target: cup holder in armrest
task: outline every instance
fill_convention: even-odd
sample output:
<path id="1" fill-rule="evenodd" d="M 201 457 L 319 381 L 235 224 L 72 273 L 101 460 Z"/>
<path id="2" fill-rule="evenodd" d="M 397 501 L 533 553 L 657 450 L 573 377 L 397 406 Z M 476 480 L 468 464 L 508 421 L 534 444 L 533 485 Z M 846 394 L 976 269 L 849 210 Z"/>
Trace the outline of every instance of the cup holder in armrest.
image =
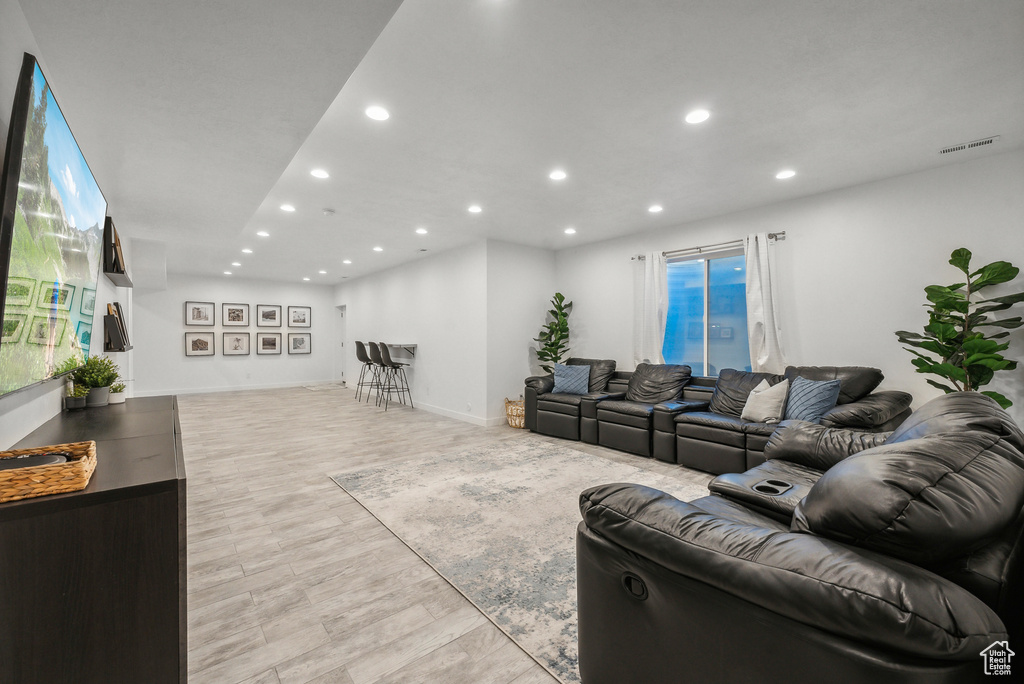
<path id="1" fill-rule="evenodd" d="M 778 496 L 793 488 L 793 484 L 781 480 L 769 479 L 753 485 L 752 489 L 758 493 L 773 496 Z"/>

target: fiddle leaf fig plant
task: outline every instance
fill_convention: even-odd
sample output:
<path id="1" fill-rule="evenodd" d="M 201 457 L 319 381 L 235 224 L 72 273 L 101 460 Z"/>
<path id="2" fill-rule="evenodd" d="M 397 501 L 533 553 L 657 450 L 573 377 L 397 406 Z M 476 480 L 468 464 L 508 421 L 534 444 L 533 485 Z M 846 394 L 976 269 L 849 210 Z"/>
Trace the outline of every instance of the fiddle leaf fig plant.
<path id="1" fill-rule="evenodd" d="M 1017 361 L 1005 358 L 1001 353 L 1009 348 L 1009 330 L 1020 328 L 1024 321 L 1020 316 L 990 320 L 990 314 L 1006 310 L 1024 300 L 1024 292 L 986 298 L 979 296 L 980 291 L 988 287 L 1013 281 L 1020 270 L 1007 261 L 996 261 L 971 272 L 972 252 L 962 248 L 952 252 L 949 263 L 963 273 L 963 281 L 946 286 L 932 285 L 925 288 L 929 320 L 922 333 L 899 331 L 895 333 L 900 342 L 908 346 L 904 348 L 916 357 L 911 361 L 919 373 L 934 374 L 947 381 L 926 380 L 929 384 L 948 393 L 958 391 L 977 391 L 992 380 L 996 372 L 1017 369 Z M 1013 404 L 1009 399 L 996 391 L 980 391 L 996 401 L 1005 409 Z"/>
<path id="2" fill-rule="evenodd" d="M 568 350 L 567 344 L 569 337 L 568 317 L 571 312 L 573 305 L 571 301 L 567 302 L 561 293 L 556 292 L 551 302 L 553 308 L 548 311 L 548 315 L 551 319 L 541 330 L 538 337 L 533 339 L 540 344 L 537 355 L 543 369 L 549 373 L 553 373 L 553 365 L 560 362 Z"/>

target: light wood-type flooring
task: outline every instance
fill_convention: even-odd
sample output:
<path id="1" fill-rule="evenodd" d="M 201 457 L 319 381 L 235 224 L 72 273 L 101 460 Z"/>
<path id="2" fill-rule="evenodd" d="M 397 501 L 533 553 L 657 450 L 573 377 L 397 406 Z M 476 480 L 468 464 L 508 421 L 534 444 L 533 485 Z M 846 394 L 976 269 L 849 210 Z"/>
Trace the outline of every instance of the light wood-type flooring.
<path id="1" fill-rule="evenodd" d="M 549 684 L 557 681 L 328 477 L 349 470 L 497 442 L 550 439 L 506 426 L 486 428 L 393 404 L 388 411 L 354 401 L 354 391 L 338 386 L 315 390 L 297 388 L 178 396 L 188 483 L 188 665 L 191 684 L 321 683 L 346 684 L 442 682 L 446 684 Z M 555 443 L 693 481 L 711 479 L 681 468 L 589 445 L 551 439 Z"/>

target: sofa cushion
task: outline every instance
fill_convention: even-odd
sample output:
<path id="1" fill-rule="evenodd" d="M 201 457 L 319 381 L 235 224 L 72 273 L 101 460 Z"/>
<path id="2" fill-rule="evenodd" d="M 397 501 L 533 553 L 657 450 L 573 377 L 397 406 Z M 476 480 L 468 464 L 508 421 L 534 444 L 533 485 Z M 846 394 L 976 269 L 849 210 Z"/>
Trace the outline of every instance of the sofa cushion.
<path id="1" fill-rule="evenodd" d="M 576 358 L 571 358 L 566 361 L 565 365 L 572 366 L 581 365 L 590 366 L 589 392 L 600 392 L 606 390 L 609 381 L 615 373 L 616 364 L 616 360 L 607 360 Z"/>
<path id="2" fill-rule="evenodd" d="M 785 412 L 785 408 L 789 387 L 789 380 L 784 380 L 772 386 L 767 380 L 762 380 L 760 384 L 751 391 L 741 414 L 741 419 L 757 422 L 777 422 L 781 420 Z"/>
<path id="3" fill-rule="evenodd" d="M 555 400 L 548 400 L 552 397 L 575 397 L 579 395 L 560 395 L 550 394 L 544 396 L 538 401 L 537 408 L 538 413 L 556 413 L 579 417 L 581 409 L 579 403 L 568 403 Z"/>
<path id="4" fill-rule="evenodd" d="M 927 403 L 916 411 L 891 433 L 886 443 L 896 443 L 922 437 L 973 430 L 981 430 L 998 434 L 1011 446 L 1019 452 L 1024 452 L 1024 435 L 1004 410 L 990 410 L 995 405 L 991 399 L 976 392 L 959 392 L 945 395 Z"/>
<path id="5" fill-rule="evenodd" d="M 841 403 L 826 413 L 821 420 L 822 424 L 831 427 L 838 427 L 874 429 L 884 425 L 908 409 L 912 403 L 913 397 L 909 393 L 898 391 L 882 391 L 873 393 L 854 402 L 845 404 Z"/>
<path id="6" fill-rule="evenodd" d="M 554 378 L 555 382 L 552 392 L 557 393 L 577 395 L 586 394 L 589 390 L 589 382 L 591 369 L 590 365 L 574 365 L 570 366 L 556 363 L 554 367 Z"/>
<path id="7" fill-rule="evenodd" d="M 691 370 L 689 366 L 681 365 L 640 363 L 630 377 L 626 393 L 626 400 L 654 404 L 674 400 L 680 396 L 684 387 L 690 379 Z"/>
<path id="8" fill-rule="evenodd" d="M 584 395 L 560 393 L 550 393 L 538 398 L 541 403 L 553 402 L 566 405 L 580 406 Z"/>
<path id="9" fill-rule="evenodd" d="M 677 425 L 681 424 L 698 425 L 716 428 L 737 433 L 742 433 L 745 421 L 737 417 L 718 414 L 713 412 L 699 411 L 693 412 L 684 412 L 676 416 L 675 421 Z"/>
<path id="10" fill-rule="evenodd" d="M 797 376 L 792 381 L 787 399 L 785 415 L 785 420 L 801 420 L 814 423 L 819 423 L 824 415 L 831 409 L 835 407 L 840 390 L 840 380 L 822 381 L 816 381 Z"/>
<path id="11" fill-rule="evenodd" d="M 884 444 L 889 433 L 874 433 L 845 429 L 828 427 L 803 421 L 783 421 L 775 430 L 769 439 L 764 452 L 769 460 L 782 460 L 800 464 L 824 472 L 842 460 L 856 453 Z"/>
<path id="12" fill-rule="evenodd" d="M 605 422 L 647 429 L 651 426 L 652 416 L 655 405 L 653 404 L 615 400 L 607 400 L 598 403 L 598 409 L 597 414 L 599 422 Z"/>
<path id="13" fill-rule="evenodd" d="M 935 422 L 958 426 L 954 430 L 913 439 L 892 440 L 854 455 L 836 464 L 822 476 L 794 512 L 793 531 L 806 531 L 855 544 L 919 564 L 930 563 L 968 553 L 994 538 L 1016 519 L 1024 502 L 1024 455 L 1012 441 L 1022 442 L 1024 437 L 994 401 L 976 392 L 943 395 L 921 408 Z M 1000 431 L 1007 426 L 1013 427 L 1006 436 Z M 995 415 L 1006 419 L 989 421 Z"/>
<path id="14" fill-rule="evenodd" d="M 856 401 L 866 396 L 878 386 L 884 378 L 882 372 L 876 368 L 853 366 L 789 366 L 785 372 L 785 377 L 792 381 L 795 377 L 803 377 L 811 380 L 824 381 L 836 379 L 840 381 L 840 393 L 837 401 L 840 405 Z"/>
<path id="15" fill-rule="evenodd" d="M 730 369 L 723 369 L 718 377 L 711 400 L 711 411 L 717 413 L 730 416 L 740 417 L 750 393 L 762 380 L 767 380 L 771 384 L 775 384 L 782 380 L 783 376 L 771 374 L 747 372 Z"/>

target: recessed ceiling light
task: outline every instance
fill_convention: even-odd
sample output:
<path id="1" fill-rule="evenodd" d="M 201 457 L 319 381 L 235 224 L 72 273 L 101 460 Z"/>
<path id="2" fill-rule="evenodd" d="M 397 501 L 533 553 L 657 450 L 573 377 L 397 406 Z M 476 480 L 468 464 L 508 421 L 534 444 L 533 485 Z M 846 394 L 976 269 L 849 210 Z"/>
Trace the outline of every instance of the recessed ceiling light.
<path id="1" fill-rule="evenodd" d="M 553 180 L 561 180 L 566 179 L 567 175 L 565 171 L 560 169 L 556 169 L 549 174 L 549 178 Z"/>
<path id="2" fill-rule="evenodd" d="M 240 251 L 245 254 L 252 254 L 253 252 L 254 251 L 248 248 L 244 248 Z"/>
<path id="3" fill-rule="evenodd" d="M 289 204 L 281 204 L 280 209 L 286 212 L 293 212 L 296 210 L 294 206 Z"/>
<path id="4" fill-rule="evenodd" d="M 342 263 L 346 265 L 350 265 L 352 262 L 352 261 L 347 259 L 342 261 Z"/>
<path id="5" fill-rule="evenodd" d="M 325 270 L 319 270 L 318 273 L 321 274 L 325 274 L 328 272 Z"/>
<path id="6" fill-rule="evenodd" d="M 483 210 L 482 209 L 479 205 L 472 205 L 468 207 L 468 211 L 472 213 L 479 213 Z"/>
<path id="7" fill-rule="evenodd" d="M 421 228 L 417 228 L 415 232 L 420 235 L 424 235 L 428 233 L 427 229 L 420 227 Z"/>
<path id="8" fill-rule="evenodd" d="M 241 263 L 236 261 L 237 262 L 232 262 L 232 264 L 231 265 L 235 267 L 240 267 L 241 265 Z"/>
<path id="9" fill-rule="evenodd" d="M 365 111 L 365 113 L 369 118 L 380 121 L 387 120 L 391 114 L 383 107 L 374 105 L 369 107 Z"/>
<path id="10" fill-rule="evenodd" d="M 648 208 L 649 213 L 658 213 L 662 211 L 663 207 L 660 205 L 653 205 Z"/>
<path id="11" fill-rule="evenodd" d="M 310 174 L 315 177 L 320 179 L 324 179 L 329 178 L 329 173 L 325 170 L 320 168 L 311 170 Z"/>
<path id="12" fill-rule="evenodd" d="M 374 248 L 373 246 L 373 251 L 378 252 L 382 252 L 383 250 L 383 248 L 379 246 L 375 246 Z"/>
<path id="13" fill-rule="evenodd" d="M 776 179 L 788 179 L 794 177 L 796 174 L 795 170 L 787 169 L 779 172 L 775 175 Z"/>
<path id="14" fill-rule="evenodd" d="M 308 277 L 303 277 L 303 281 L 310 281 L 310 278 Z"/>
<path id="15" fill-rule="evenodd" d="M 228 276 L 232 275 L 232 272 L 230 271 L 223 271 L 224 275 L 228 275 Z"/>
<path id="16" fill-rule="evenodd" d="M 576 233 L 576 229 L 571 227 L 569 227 L 564 230 L 564 233 L 568 235 L 572 235 Z"/>
<path id="17" fill-rule="evenodd" d="M 690 124 L 695 124 L 705 122 L 710 116 L 710 112 L 703 109 L 698 109 L 690 112 L 685 116 L 685 121 Z"/>
<path id="18" fill-rule="evenodd" d="M 265 237 L 269 237 L 269 232 L 265 231 L 258 231 L 256 236 Z"/>

